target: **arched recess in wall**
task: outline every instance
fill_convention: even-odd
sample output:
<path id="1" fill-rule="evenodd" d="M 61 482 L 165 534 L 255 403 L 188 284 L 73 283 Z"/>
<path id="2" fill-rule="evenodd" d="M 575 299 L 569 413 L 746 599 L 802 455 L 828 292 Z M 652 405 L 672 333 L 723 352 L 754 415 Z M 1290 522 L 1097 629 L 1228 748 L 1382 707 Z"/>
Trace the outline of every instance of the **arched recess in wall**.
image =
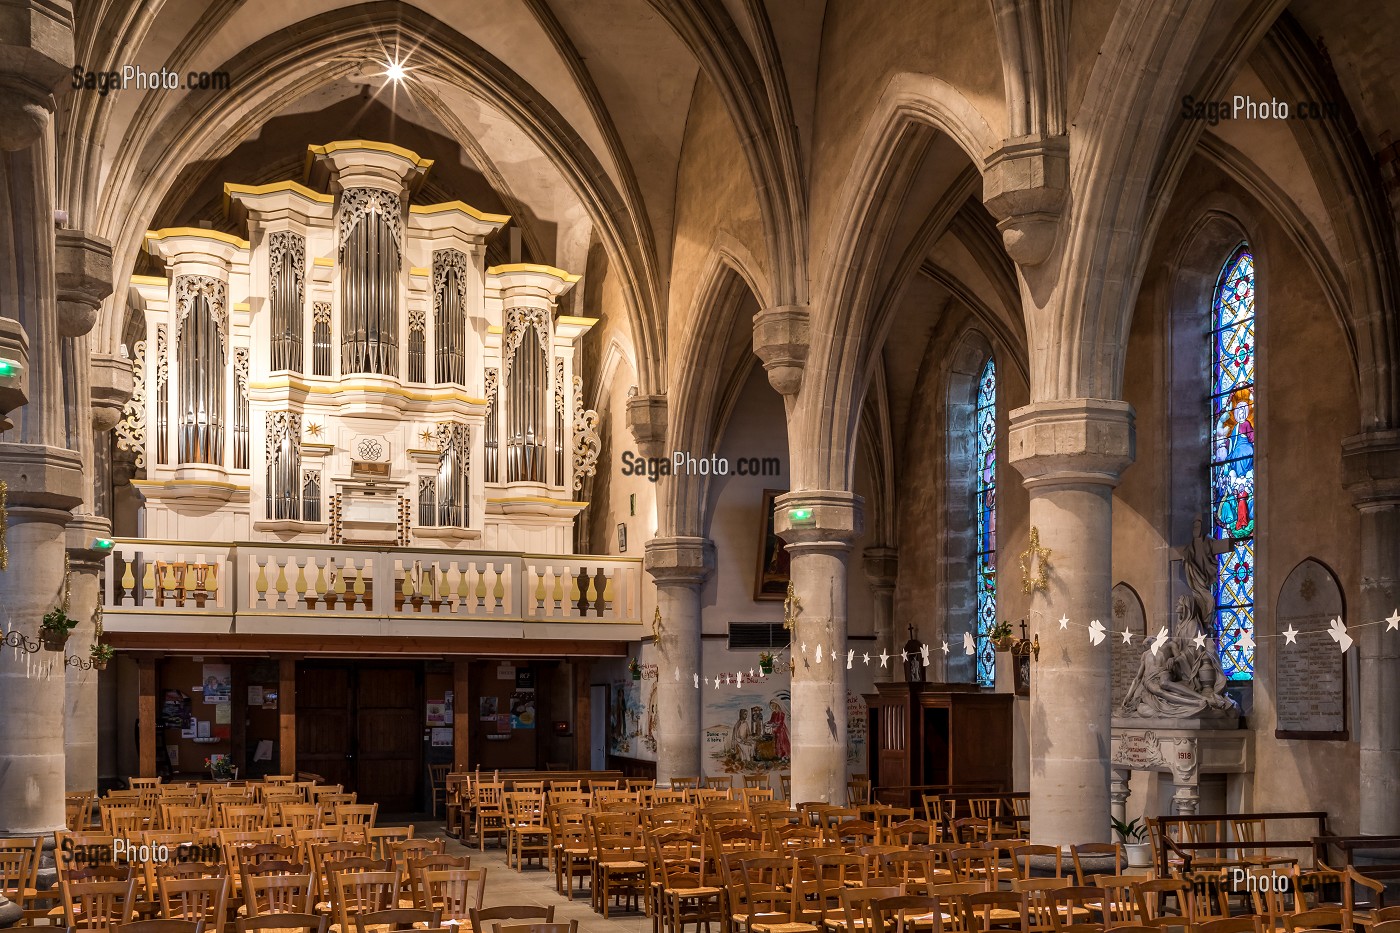
<path id="1" fill-rule="evenodd" d="M 1137 592 L 1129 583 L 1119 581 L 1111 591 L 1111 609 L 1113 616 L 1111 627 L 1116 634 L 1126 630 L 1133 633 L 1135 641 L 1126 645 L 1119 636 L 1108 639 L 1112 655 L 1112 695 L 1115 714 L 1125 698 L 1138 669 L 1146 636 L 1146 617 L 1142 600 Z"/>
<path id="2" fill-rule="evenodd" d="M 1213 437 L 1216 354 L 1212 352 L 1215 323 L 1214 304 L 1223 279 L 1242 246 L 1247 243 L 1257 270 L 1268 266 L 1259 257 L 1268 250 L 1251 225 L 1241 219 L 1250 216 L 1247 208 L 1233 199 L 1224 198 L 1203 210 L 1187 229 L 1174 262 L 1167 318 L 1166 365 L 1171 391 L 1166 394 L 1170 439 L 1166 468 L 1169 487 L 1169 541 L 1174 547 L 1186 544 L 1196 533 L 1194 523 L 1200 517 L 1203 534 L 1216 538 L 1212 484 L 1212 458 L 1217 446 Z M 1260 327 L 1253 331 L 1253 345 L 1260 345 L 1267 330 L 1267 283 L 1263 275 L 1255 275 L 1252 302 Z M 1252 421 L 1257 424 L 1267 404 L 1265 388 L 1251 386 Z M 1261 562 L 1251 534 L 1249 580 L 1240 582 L 1252 594 L 1256 586 L 1255 569 Z M 1263 491 L 1262 472 L 1256 475 L 1252 504 L 1257 505 Z M 1208 633 L 1215 634 L 1216 613 L 1204 621 Z M 1253 619 L 1253 595 L 1247 610 L 1251 627 Z"/>
<path id="3" fill-rule="evenodd" d="M 944 514 L 946 525 L 943 550 L 942 599 L 946 621 L 945 635 L 950 645 L 961 646 L 965 632 L 978 636 L 978 473 L 977 413 L 980 382 L 989 361 L 995 361 L 992 344 L 980 330 L 970 329 L 958 341 L 951 355 L 946 382 L 946 485 Z M 978 682 L 978 663 L 983 645 L 978 644 L 979 655 L 973 658 L 960 651 L 950 652 L 946 662 L 946 679 L 951 682 Z"/>
<path id="4" fill-rule="evenodd" d="M 1277 631 L 1295 631 L 1291 645 L 1287 638 L 1272 638 L 1259 655 L 1261 661 L 1271 660 L 1274 666 L 1275 736 L 1282 739 L 1348 739 L 1353 699 L 1350 694 L 1357 652 L 1341 652 L 1328 633 L 1335 617 L 1347 621 L 1345 596 L 1338 578 L 1324 562 L 1312 557 L 1302 560 L 1285 578 L 1274 605 Z"/>

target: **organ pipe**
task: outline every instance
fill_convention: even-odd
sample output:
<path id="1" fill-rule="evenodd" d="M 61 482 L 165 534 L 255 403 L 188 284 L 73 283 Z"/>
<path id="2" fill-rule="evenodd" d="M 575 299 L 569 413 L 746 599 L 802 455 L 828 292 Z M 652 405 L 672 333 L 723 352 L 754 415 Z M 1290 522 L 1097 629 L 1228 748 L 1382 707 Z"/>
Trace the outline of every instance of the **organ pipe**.
<path id="1" fill-rule="evenodd" d="M 398 309 L 401 223 L 398 196 L 376 189 L 346 189 L 343 194 L 340 223 L 341 247 L 342 374 L 367 373 L 394 376 L 398 375 Z"/>
<path id="2" fill-rule="evenodd" d="M 270 293 L 272 338 L 271 347 L 271 371 L 303 372 L 303 325 L 305 238 L 296 233 L 280 231 L 272 234 L 269 240 Z"/>
<path id="3" fill-rule="evenodd" d="M 180 317 L 178 336 L 179 409 L 178 462 L 222 465 L 224 460 L 225 392 L 227 361 L 223 330 L 226 291 L 224 283 L 207 276 L 182 276 L 177 281 L 177 305 Z"/>

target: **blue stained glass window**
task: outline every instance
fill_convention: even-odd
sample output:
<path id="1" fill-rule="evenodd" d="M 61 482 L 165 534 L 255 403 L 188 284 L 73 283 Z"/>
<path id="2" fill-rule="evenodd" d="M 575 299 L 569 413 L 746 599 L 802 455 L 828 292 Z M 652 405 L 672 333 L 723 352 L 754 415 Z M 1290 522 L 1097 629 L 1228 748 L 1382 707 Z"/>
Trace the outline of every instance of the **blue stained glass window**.
<path id="1" fill-rule="evenodd" d="M 1232 680 L 1252 679 L 1255 652 L 1241 644 L 1244 635 L 1254 633 L 1255 499 L 1255 279 L 1252 255 L 1247 244 L 1239 246 L 1224 266 L 1214 294 L 1210 340 L 1212 354 L 1210 475 L 1213 537 L 1234 542 L 1230 549 L 1217 556 L 1215 634 L 1224 672 Z"/>
<path id="2" fill-rule="evenodd" d="M 996 399 L 997 378 L 994 360 L 989 358 L 982 371 L 978 385 L 974 422 L 976 476 L 974 513 L 976 517 L 976 613 L 977 683 L 993 687 L 995 679 L 995 654 L 989 635 L 996 623 L 996 512 L 997 422 Z"/>

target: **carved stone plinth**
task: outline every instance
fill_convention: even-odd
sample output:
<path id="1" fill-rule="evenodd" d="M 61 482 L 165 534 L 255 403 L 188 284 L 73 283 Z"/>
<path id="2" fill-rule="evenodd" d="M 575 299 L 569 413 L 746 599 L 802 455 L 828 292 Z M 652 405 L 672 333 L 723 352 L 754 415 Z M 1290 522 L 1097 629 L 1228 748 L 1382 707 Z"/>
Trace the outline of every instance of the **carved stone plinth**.
<path id="1" fill-rule="evenodd" d="M 794 395 L 799 391 L 810 344 L 810 313 L 806 306 L 790 305 L 763 310 L 754 317 L 753 349 L 763 362 L 771 384 L 781 395 Z"/>
<path id="2" fill-rule="evenodd" d="M 89 333 L 96 323 L 102 300 L 113 292 L 112 264 L 112 245 L 106 240 L 78 230 L 61 229 L 56 232 L 56 259 L 55 272 L 59 333 L 65 337 L 78 337 Z"/>
<path id="3" fill-rule="evenodd" d="M 1137 719 L 1114 718 L 1113 722 L 1111 763 L 1115 779 L 1115 790 L 1123 799 L 1114 801 L 1115 809 L 1126 803 L 1128 774 L 1134 770 L 1169 774 L 1176 789 L 1173 798 L 1173 814 L 1181 816 L 1195 815 L 1199 802 L 1199 778 L 1202 773 L 1250 773 L 1253 767 L 1252 732 L 1237 728 L 1238 722 L 1224 723 L 1219 719 Z"/>

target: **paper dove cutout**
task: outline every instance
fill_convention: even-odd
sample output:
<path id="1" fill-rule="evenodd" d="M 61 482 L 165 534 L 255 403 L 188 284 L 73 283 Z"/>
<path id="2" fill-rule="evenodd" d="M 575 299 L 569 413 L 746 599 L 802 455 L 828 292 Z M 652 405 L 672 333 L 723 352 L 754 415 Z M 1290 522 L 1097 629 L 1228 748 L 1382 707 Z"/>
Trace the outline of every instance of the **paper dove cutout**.
<path id="1" fill-rule="evenodd" d="M 1342 653 L 1348 651 L 1354 641 L 1347 633 L 1347 628 L 1340 617 L 1334 617 L 1330 622 L 1329 636 L 1338 644 Z"/>
<path id="2" fill-rule="evenodd" d="M 822 647 L 819 643 L 816 647 L 815 656 L 815 662 L 819 665 L 822 661 Z"/>
<path id="3" fill-rule="evenodd" d="M 1151 641 L 1150 649 L 1155 657 L 1160 649 L 1168 639 L 1169 636 L 1167 627 L 1163 626 L 1158 633 Z"/>
<path id="4" fill-rule="evenodd" d="M 848 670 L 852 669 L 855 654 L 854 650 L 848 650 L 846 669 Z"/>
<path id="5" fill-rule="evenodd" d="M 922 658 L 922 666 L 926 667 L 930 665 L 930 646 L 927 644 L 923 644 L 920 649 Z"/>
<path id="6" fill-rule="evenodd" d="M 1089 627 L 1091 644 L 1098 647 L 1105 639 L 1105 628 L 1099 620 L 1093 620 Z"/>
<path id="7" fill-rule="evenodd" d="M 964 649 L 966 654 L 970 656 L 976 654 L 976 647 L 973 634 L 964 632 Z"/>

